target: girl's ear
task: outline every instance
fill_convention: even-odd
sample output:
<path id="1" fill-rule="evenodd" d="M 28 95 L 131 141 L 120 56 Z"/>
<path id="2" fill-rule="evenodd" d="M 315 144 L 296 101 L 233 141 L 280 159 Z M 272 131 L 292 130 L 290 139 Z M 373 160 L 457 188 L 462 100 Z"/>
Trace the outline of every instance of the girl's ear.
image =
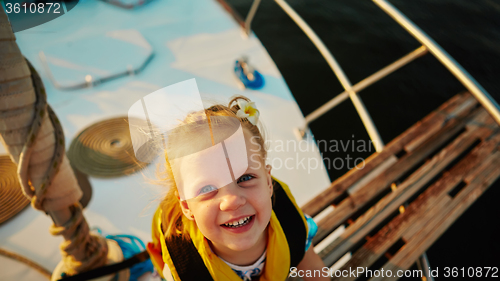
<path id="1" fill-rule="evenodd" d="M 180 201 L 179 203 L 181 207 L 183 214 L 190 220 L 194 220 L 194 216 L 189 208 L 189 207 L 186 201 Z"/>
<path id="2" fill-rule="evenodd" d="M 188 205 L 187 201 L 183 201 L 179 200 L 179 203 L 183 213 L 189 220 L 194 220 L 194 216 L 191 211 Z M 178 192 L 176 192 L 176 195 L 179 199 L 178 195 Z"/>

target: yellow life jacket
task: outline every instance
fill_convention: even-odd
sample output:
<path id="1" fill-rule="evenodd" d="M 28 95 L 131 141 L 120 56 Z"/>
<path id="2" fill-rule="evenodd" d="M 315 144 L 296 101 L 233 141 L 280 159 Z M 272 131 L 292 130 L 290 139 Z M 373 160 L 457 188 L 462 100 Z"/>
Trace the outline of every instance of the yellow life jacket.
<path id="1" fill-rule="evenodd" d="M 241 281 L 240 277 L 223 261 L 215 254 L 211 250 L 206 239 L 200 231 L 193 227 L 185 226 L 192 240 L 188 241 L 179 236 L 165 240 L 161 225 L 162 211 L 159 207 L 153 218 L 153 242 L 148 244 L 147 248 L 153 263 L 161 276 L 166 263 L 176 281 L 197 280 L 220 280 Z M 274 202 L 272 215 L 267 229 L 268 233 L 266 264 L 259 280 L 264 281 L 274 281 L 285 280 L 288 276 L 291 267 L 296 267 L 305 254 L 305 247 L 308 230 L 307 223 L 303 213 L 296 203 L 287 185 L 273 178 L 274 188 Z"/>

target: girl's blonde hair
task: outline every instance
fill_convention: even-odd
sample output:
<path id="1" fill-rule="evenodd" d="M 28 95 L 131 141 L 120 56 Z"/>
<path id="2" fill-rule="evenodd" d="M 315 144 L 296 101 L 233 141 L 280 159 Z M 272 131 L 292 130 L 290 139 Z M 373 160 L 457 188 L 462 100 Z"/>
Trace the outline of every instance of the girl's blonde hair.
<path id="1" fill-rule="evenodd" d="M 201 139 L 197 132 L 200 127 L 196 124 L 205 118 L 205 114 L 209 118 L 212 116 L 225 116 L 238 118 L 243 128 L 248 130 L 261 149 L 261 159 L 266 159 L 267 153 L 263 131 L 261 124 L 254 125 L 246 118 L 239 118 L 235 115 L 240 108 L 237 102 L 240 98 L 250 103 L 249 99 L 243 96 L 236 96 L 231 99 L 227 106 L 217 104 L 199 112 L 190 113 L 178 127 L 168 134 L 168 149 L 171 159 L 175 158 L 178 150 L 189 147 L 189 142 L 196 141 L 207 141 L 206 138 Z M 162 172 L 160 169 L 157 174 L 158 178 L 169 186 L 169 190 L 167 194 L 160 204 L 162 211 L 162 227 L 166 240 L 174 236 L 180 235 L 185 239 L 189 239 L 189 234 L 184 230 L 184 226 L 191 224 L 196 228 L 196 224 L 184 216 L 181 208 L 176 185 L 173 175 L 172 169 L 169 163 L 169 156 L 165 151 L 166 164 Z M 212 126 L 225 126 L 223 123 L 214 124 L 208 123 Z"/>

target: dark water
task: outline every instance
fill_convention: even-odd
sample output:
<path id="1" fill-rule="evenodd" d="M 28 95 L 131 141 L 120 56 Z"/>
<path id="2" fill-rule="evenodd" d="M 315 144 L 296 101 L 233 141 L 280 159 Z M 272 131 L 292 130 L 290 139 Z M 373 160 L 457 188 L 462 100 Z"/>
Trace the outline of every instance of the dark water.
<path id="1" fill-rule="evenodd" d="M 336 58 L 353 84 L 354 84 L 421 45 L 371 1 L 351 0 L 292 0 L 287 1 L 315 31 Z M 393 0 L 392 3 L 427 33 L 466 69 L 496 100 L 500 102 L 500 0 Z M 380 132 L 384 142 L 388 142 L 464 88 L 433 56 L 427 55 L 361 92 L 360 95 Z M 251 26 L 277 65 L 305 116 L 342 91 L 342 87 L 322 57 L 310 41 L 285 13 L 272 1 L 263 1 Z M 500 266 L 499 220 L 500 180 L 495 184 L 465 212 L 427 252 L 432 267 L 439 267 L 441 276 L 444 267 Z M 346 101 L 310 126 L 317 140 L 330 140 L 369 139 L 351 102 Z M 246 15 L 253 1 L 247 0 L 228 0 L 240 15 Z M 328 170 L 333 181 L 346 172 L 347 168 Z M 350 152 L 352 157 L 368 157 L 372 152 Z M 325 153 L 325 157 L 339 157 Z"/>

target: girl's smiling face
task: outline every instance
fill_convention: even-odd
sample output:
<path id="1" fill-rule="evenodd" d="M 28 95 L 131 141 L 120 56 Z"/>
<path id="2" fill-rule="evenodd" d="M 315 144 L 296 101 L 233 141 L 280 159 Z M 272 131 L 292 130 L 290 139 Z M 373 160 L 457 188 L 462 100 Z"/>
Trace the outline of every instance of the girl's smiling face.
<path id="1" fill-rule="evenodd" d="M 200 231 L 212 244 L 216 252 L 234 253 L 248 250 L 256 246 L 266 247 L 258 243 L 265 243 L 265 232 L 272 213 L 272 204 L 271 199 L 273 192 L 272 181 L 270 173 L 271 166 L 265 166 L 261 151 L 262 147 L 256 142 L 251 140 L 252 134 L 246 130 L 244 130 L 248 168 L 234 181 L 218 189 L 208 186 L 200 187 L 208 192 L 193 198 L 181 202 L 181 208 L 188 219 L 194 219 Z M 207 155 L 201 155 L 199 161 L 190 161 L 189 169 L 182 169 L 180 176 L 183 183 L 187 178 L 198 177 L 207 170 L 204 166 L 211 163 L 207 159 Z"/>

